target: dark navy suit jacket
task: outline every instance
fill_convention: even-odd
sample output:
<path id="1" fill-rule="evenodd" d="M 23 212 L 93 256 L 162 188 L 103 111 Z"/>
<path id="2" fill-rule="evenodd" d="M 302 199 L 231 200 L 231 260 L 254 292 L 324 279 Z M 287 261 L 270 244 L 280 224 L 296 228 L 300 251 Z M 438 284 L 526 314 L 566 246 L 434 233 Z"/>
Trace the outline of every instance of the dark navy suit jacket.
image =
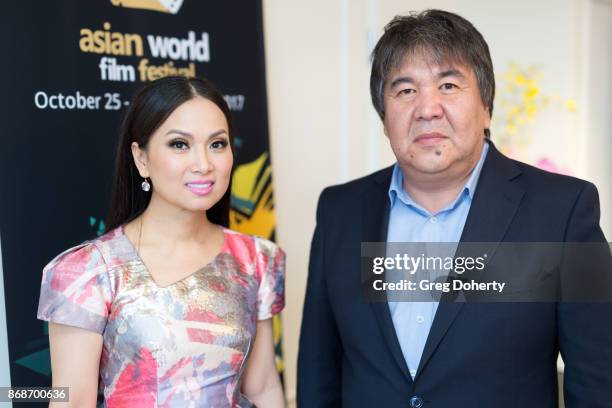
<path id="1" fill-rule="evenodd" d="M 558 392 L 556 366 L 559 351 L 565 360 L 564 392 L 566 408 L 612 408 L 612 306 L 605 303 L 440 303 L 414 381 L 409 374 L 394 328 L 387 302 L 369 303 L 363 300 L 360 284 L 360 242 L 386 241 L 389 206 L 388 190 L 393 168 L 387 168 L 369 176 L 324 190 L 318 203 L 316 229 L 313 237 L 299 349 L 297 400 L 299 408 L 332 407 L 414 407 L 433 408 L 466 407 L 502 408 L 507 407 L 557 407 Z M 575 178 L 548 173 L 505 157 L 491 144 L 461 238 L 461 242 L 606 242 L 599 225 L 599 204 L 597 190 L 593 184 Z"/>

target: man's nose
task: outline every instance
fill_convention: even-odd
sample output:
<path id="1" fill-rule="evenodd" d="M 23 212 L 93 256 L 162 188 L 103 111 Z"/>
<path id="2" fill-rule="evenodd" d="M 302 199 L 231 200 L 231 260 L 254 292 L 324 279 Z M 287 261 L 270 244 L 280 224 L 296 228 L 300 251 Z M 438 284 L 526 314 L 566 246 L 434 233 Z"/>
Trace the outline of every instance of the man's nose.
<path id="1" fill-rule="evenodd" d="M 416 119 L 428 121 L 432 120 L 439 119 L 443 116 L 443 110 L 441 98 L 435 90 L 422 90 L 417 97 L 417 106 L 415 111 Z"/>

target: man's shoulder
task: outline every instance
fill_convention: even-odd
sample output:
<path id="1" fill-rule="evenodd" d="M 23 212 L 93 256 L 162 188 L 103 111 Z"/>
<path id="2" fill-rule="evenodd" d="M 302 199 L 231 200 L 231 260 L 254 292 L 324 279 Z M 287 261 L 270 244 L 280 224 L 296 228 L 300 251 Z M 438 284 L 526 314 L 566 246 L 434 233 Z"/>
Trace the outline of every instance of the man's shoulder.
<path id="1" fill-rule="evenodd" d="M 534 190 L 546 194 L 569 194 L 573 195 L 578 193 L 586 188 L 595 187 L 592 183 L 582 179 L 568 175 L 555 173 L 541 169 L 517 160 L 506 158 L 514 164 L 520 171 L 519 182 L 528 190 Z"/>
<path id="2" fill-rule="evenodd" d="M 356 199 L 365 194 L 388 190 L 393 169 L 393 165 L 387 167 L 365 176 L 340 184 L 329 186 L 322 191 L 320 201 L 330 201 L 335 202 Z"/>

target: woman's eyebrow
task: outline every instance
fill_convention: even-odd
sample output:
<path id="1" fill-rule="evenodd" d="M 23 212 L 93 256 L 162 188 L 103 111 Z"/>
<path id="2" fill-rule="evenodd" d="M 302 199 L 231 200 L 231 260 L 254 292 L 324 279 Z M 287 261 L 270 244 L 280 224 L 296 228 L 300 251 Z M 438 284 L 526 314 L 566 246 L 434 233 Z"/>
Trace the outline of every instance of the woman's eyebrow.
<path id="1" fill-rule="evenodd" d="M 193 139 L 193 135 L 190 133 L 182 130 L 176 129 L 170 129 L 165 135 L 167 136 L 171 134 L 178 134 L 185 137 Z M 228 132 L 224 129 L 220 129 L 208 135 L 208 139 L 215 137 Z"/>
<path id="2" fill-rule="evenodd" d="M 208 136 L 208 139 L 210 139 L 220 135 L 228 132 L 224 129 L 220 129 L 212 133 Z"/>
<path id="3" fill-rule="evenodd" d="M 165 135 L 167 136 L 174 133 L 181 135 L 188 138 L 193 138 L 193 136 L 191 133 L 177 129 L 170 129 Z"/>

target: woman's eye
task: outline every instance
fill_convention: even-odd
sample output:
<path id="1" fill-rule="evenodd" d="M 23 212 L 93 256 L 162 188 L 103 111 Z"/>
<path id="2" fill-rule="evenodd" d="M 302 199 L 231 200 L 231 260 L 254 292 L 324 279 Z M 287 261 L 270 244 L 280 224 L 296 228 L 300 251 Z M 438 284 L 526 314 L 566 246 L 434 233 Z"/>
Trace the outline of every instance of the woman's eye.
<path id="1" fill-rule="evenodd" d="M 228 142 L 224 140 L 219 140 L 212 142 L 211 145 L 210 145 L 212 149 L 216 149 L 216 150 L 225 148 L 228 144 Z"/>
<path id="2" fill-rule="evenodd" d="M 187 149 L 188 147 L 187 143 L 181 140 L 174 140 L 169 143 L 169 146 L 176 149 L 183 150 Z"/>

